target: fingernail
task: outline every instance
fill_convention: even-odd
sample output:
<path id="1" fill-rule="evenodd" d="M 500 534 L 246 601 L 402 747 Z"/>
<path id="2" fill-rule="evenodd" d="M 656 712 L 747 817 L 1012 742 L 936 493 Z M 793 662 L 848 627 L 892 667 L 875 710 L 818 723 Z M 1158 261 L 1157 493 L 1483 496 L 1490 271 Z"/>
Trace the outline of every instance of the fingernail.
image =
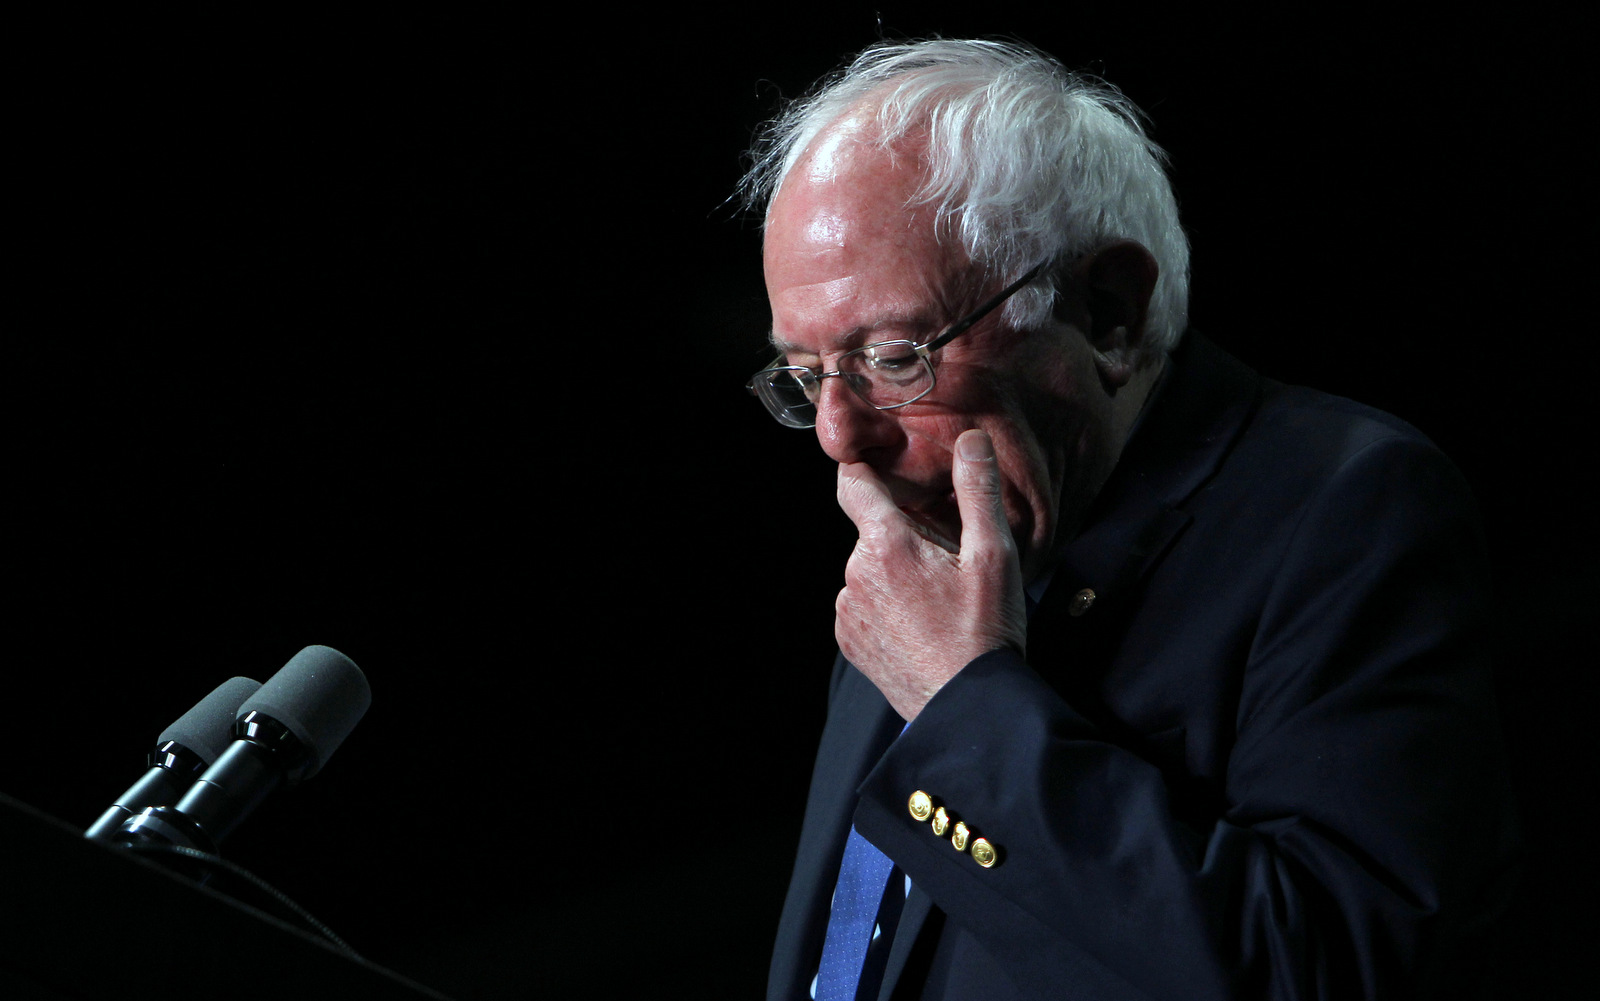
<path id="1" fill-rule="evenodd" d="M 965 433 L 957 440 L 957 450 L 961 458 L 968 461 L 982 461 L 992 458 L 992 447 L 989 437 L 982 433 Z"/>

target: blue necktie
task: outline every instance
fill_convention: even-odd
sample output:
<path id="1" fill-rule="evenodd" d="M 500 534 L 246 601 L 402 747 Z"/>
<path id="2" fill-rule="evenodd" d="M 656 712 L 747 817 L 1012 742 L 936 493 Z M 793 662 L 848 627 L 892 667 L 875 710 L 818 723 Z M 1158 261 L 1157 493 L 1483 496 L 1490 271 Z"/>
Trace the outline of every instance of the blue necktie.
<path id="1" fill-rule="evenodd" d="M 876 919 L 894 863 L 857 832 L 852 825 L 845 848 L 832 905 L 817 982 L 816 1001 L 854 1001 Z"/>

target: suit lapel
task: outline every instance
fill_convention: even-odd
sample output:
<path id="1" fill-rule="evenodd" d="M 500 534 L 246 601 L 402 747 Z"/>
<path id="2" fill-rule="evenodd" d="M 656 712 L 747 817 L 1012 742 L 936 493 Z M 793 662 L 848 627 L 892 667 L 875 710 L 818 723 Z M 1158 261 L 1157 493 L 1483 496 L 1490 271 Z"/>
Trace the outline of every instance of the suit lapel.
<path id="1" fill-rule="evenodd" d="M 904 905 L 885 968 L 879 995 L 879 1001 L 891 1001 L 903 973 L 925 925 L 929 919 L 933 906 L 932 898 L 913 883 Z"/>
<path id="2" fill-rule="evenodd" d="M 806 998 L 819 961 L 833 892 L 845 843 L 859 798 L 857 788 L 903 728 L 904 722 L 870 681 L 840 656 L 834 665 L 837 679 L 811 780 L 795 865 L 782 914 L 769 977 L 769 999 Z"/>
<path id="3" fill-rule="evenodd" d="M 1192 331 L 1175 353 L 1168 379 L 1092 507 L 1080 532 L 1068 546 L 1030 625 L 1027 654 L 1030 664 L 1068 698 L 1086 697 L 1095 679 L 1082 665 L 1108 663 L 1105 646 L 1120 640 L 1116 612 L 1191 522 L 1184 505 L 1216 472 L 1256 408 L 1261 391 L 1261 377 Z M 1093 591 L 1090 614 L 1080 595 Z M 1076 665 L 1069 678 L 1061 669 L 1066 663 Z"/>

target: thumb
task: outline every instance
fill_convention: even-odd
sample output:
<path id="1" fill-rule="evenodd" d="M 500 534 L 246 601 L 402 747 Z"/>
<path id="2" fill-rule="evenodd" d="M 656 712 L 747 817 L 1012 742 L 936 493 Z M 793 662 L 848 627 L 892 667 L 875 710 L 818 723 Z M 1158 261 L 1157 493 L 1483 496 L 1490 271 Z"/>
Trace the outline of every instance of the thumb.
<path id="1" fill-rule="evenodd" d="M 986 432 L 974 429 L 966 431 L 956 440 L 953 474 L 954 487 L 962 525 L 961 547 L 964 554 L 970 552 L 976 546 L 1005 546 L 1012 540 L 1001 493 L 1000 476 L 992 442 Z"/>

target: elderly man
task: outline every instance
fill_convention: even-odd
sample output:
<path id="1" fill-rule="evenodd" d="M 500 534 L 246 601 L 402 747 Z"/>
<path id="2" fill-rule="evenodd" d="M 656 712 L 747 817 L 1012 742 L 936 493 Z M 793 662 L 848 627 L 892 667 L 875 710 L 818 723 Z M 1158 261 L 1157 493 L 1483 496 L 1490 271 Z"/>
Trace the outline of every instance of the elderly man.
<path id="1" fill-rule="evenodd" d="M 840 655 L 770 976 L 769 998 L 1412 998 L 1461 987 L 1487 921 L 1503 900 L 1514 839 L 1506 777 L 1480 632 L 1484 598 L 1479 533 L 1459 474 L 1421 435 L 1397 419 L 1347 401 L 1266 381 L 1192 332 L 1186 334 L 1187 248 L 1160 156 L 1123 97 L 1030 51 L 995 43 L 938 41 L 875 47 L 772 125 L 746 184 L 752 206 L 766 206 L 764 261 L 778 360 L 749 384 L 780 423 L 811 428 L 838 466 L 838 499 L 860 534 L 835 606 Z"/>

